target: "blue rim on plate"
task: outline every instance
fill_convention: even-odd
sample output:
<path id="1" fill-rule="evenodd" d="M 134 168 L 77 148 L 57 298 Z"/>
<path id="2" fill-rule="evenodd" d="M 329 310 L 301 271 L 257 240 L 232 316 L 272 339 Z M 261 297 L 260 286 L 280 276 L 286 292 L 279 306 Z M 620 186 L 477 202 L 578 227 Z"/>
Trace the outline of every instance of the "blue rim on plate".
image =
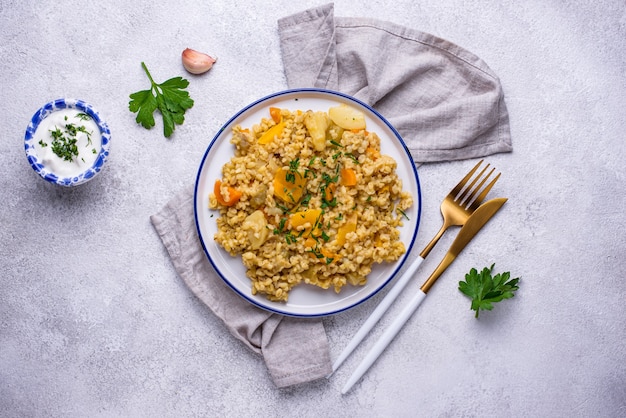
<path id="1" fill-rule="evenodd" d="M 101 171 L 109 155 L 111 134 L 108 126 L 97 111 L 92 106 L 81 100 L 64 98 L 52 101 L 41 107 L 32 117 L 27 127 L 25 134 L 25 150 L 28 161 L 35 172 L 48 182 L 66 187 L 75 186 L 86 182 L 92 178 Z M 48 169 L 43 163 L 39 161 L 34 144 L 34 135 L 37 128 L 41 122 L 52 113 L 67 108 L 73 108 L 81 110 L 87 114 L 92 118 L 99 128 L 101 137 L 101 147 L 93 164 L 88 169 L 76 176 L 70 177 L 60 177 Z"/>
<path id="2" fill-rule="evenodd" d="M 410 254 L 418 232 L 421 214 L 421 190 L 417 171 L 407 147 L 399 134 L 387 120 L 374 109 L 354 97 L 336 91 L 320 89 L 292 89 L 275 93 L 262 98 L 245 107 L 228 120 L 213 138 L 203 156 L 197 174 L 194 192 L 194 213 L 197 232 L 205 254 L 220 278 L 234 291 L 250 303 L 268 311 L 288 316 L 301 317 L 318 317 L 336 314 L 352 308 L 371 298 L 392 281 Z M 366 116 L 368 130 L 376 132 L 381 140 L 381 152 L 394 158 L 398 164 L 397 172 L 403 183 L 403 189 L 413 194 L 414 203 L 407 213 L 409 220 L 400 228 L 401 238 L 405 245 L 406 253 L 394 263 L 375 264 L 364 287 L 345 285 L 338 295 L 331 289 L 325 290 L 310 285 L 302 284 L 291 288 L 288 302 L 271 302 L 262 294 L 252 295 L 250 281 L 245 274 L 241 256 L 233 257 L 214 241 L 218 212 L 208 208 L 208 199 L 216 179 L 221 178 L 221 168 L 234 154 L 234 148 L 230 141 L 233 126 L 250 127 L 269 115 L 268 108 L 272 106 L 293 110 L 324 110 L 342 103 L 351 105 L 362 111 Z"/>

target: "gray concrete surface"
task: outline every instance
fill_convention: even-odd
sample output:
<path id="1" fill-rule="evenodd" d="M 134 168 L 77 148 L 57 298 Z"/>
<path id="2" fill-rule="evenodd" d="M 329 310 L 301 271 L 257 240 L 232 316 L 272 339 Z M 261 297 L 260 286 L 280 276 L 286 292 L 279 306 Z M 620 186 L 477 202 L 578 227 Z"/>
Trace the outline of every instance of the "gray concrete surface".
<path id="1" fill-rule="evenodd" d="M 335 15 L 375 17 L 429 32 L 463 46 L 486 61 L 502 80 L 510 113 L 514 152 L 488 158 L 504 174 L 492 194 L 511 198 L 504 211 L 453 264 L 391 347 L 349 395 L 340 396 L 340 389 L 374 338 L 370 338 L 332 379 L 281 390 L 274 389 L 260 358 L 250 352 L 189 292 L 175 272 L 148 218 L 179 190 L 192 183 L 205 148 L 217 129 L 238 109 L 261 96 L 286 88 L 276 30 L 276 19 L 321 4 L 310 0 L 262 2 L 168 2 L 104 0 L 99 2 L 5 1 L 0 2 L 0 127 L 0 417 L 194 417 L 199 416 L 356 417 L 539 417 L 618 417 L 626 415 L 626 293 L 625 240 L 626 4 L 621 0 L 582 1 L 470 2 L 458 0 L 335 2 Z M 30 116 L 45 102 L 63 96 L 82 98 L 98 107 L 112 129 L 112 155 L 105 172 L 87 185 L 68 191 L 38 179 L 24 158 L 23 135 Z M 170 140 L 136 125 L 127 107 L 129 94 L 147 85 L 139 63 L 144 60 L 158 80 L 185 74 L 178 57 L 186 46 L 217 55 L 218 62 L 207 76 L 189 77 L 195 106 Z M 523 278 L 517 297 L 474 319 L 467 300 L 456 289 L 466 270 L 492 264 Z M 424 246 L 440 225 L 439 203 L 452 184 L 474 161 L 421 165 L 424 213 L 416 249 Z M 360 307 L 324 320 L 334 358 L 380 299 L 374 299 Z M 436 266 L 441 250 L 422 265 L 422 276 Z M 439 247 L 446 247 L 453 237 L 447 236 Z"/>

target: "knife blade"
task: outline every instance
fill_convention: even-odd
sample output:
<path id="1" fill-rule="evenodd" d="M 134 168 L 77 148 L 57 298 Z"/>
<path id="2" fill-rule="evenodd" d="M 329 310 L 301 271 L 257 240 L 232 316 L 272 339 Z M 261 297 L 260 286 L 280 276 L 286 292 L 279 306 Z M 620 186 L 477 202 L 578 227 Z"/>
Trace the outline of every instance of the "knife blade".
<path id="1" fill-rule="evenodd" d="M 428 291 L 440 276 L 481 229 L 499 210 L 508 198 L 496 198 L 483 203 L 470 217 L 461 229 L 444 258 L 435 270 L 420 288 L 416 294 L 385 331 L 353 373 L 341 391 L 342 395 L 347 393 L 352 387 L 366 372 L 382 353 L 419 306 L 424 299 Z"/>
<path id="2" fill-rule="evenodd" d="M 472 239 L 503 205 L 507 200 L 507 198 L 494 198 L 482 204 L 470 217 L 466 223 L 461 229 L 444 258 L 432 274 L 424 283 L 420 289 L 426 294 L 435 282 Z"/>

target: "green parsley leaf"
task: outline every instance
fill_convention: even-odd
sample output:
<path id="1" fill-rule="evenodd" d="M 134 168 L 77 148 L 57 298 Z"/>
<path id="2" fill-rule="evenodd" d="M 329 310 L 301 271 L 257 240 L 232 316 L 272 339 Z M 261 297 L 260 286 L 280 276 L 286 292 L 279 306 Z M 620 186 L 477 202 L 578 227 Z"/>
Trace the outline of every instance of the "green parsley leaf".
<path id="1" fill-rule="evenodd" d="M 190 97 L 188 92 L 184 90 L 189 84 L 189 81 L 181 77 L 174 77 L 158 85 L 153 79 L 144 62 L 141 65 L 149 79 L 151 84 L 151 89 L 139 91 L 130 95 L 129 110 L 134 113 L 137 113 L 136 122 L 145 128 L 149 129 L 155 126 L 154 111 L 158 109 L 162 116 L 163 120 L 163 130 L 165 138 L 169 138 L 175 129 L 175 125 L 179 125 L 183 124 L 185 111 L 193 106 L 194 102 Z"/>
<path id="2" fill-rule="evenodd" d="M 510 279 L 510 272 L 506 272 L 492 277 L 492 273 L 495 263 L 489 268 L 484 268 L 479 274 L 476 269 L 472 268 L 469 273 L 465 275 L 465 281 L 459 281 L 459 290 L 471 299 L 471 309 L 476 311 L 475 317 L 478 318 L 480 310 L 493 310 L 493 303 L 499 302 L 505 299 L 509 299 L 514 296 L 514 292 L 518 290 L 518 284 L 520 278 Z"/>

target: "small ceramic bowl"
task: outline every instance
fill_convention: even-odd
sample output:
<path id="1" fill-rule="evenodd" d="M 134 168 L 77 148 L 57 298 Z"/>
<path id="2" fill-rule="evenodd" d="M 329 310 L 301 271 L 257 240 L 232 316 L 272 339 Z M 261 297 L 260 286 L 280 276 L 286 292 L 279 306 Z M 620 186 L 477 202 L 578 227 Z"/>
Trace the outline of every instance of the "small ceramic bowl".
<path id="1" fill-rule="evenodd" d="M 94 178 L 102 169 L 109 155 L 110 141 L 110 130 L 97 111 L 90 105 L 81 100 L 71 99 L 58 99 L 44 105 L 33 116 L 25 132 L 25 150 L 28 161 L 35 172 L 48 182 L 63 186 L 70 187 L 82 184 Z M 66 152 L 72 147 L 83 154 L 71 155 Z M 54 130 L 63 141 L 55 142 Z M 69 141 L 65 142 L 67 138 L 74 139 L 73 143 Z M 62 122 L 51 125 L 53 120 Z M 80 129 L 77 137 L 75 127 Z M 79 132 L 90 132 L 88 136 Z M 67 114 L 74 115 L 74 117 L 62 116 Z M 78 144 L 75 138 L 79 138 Z"/>

